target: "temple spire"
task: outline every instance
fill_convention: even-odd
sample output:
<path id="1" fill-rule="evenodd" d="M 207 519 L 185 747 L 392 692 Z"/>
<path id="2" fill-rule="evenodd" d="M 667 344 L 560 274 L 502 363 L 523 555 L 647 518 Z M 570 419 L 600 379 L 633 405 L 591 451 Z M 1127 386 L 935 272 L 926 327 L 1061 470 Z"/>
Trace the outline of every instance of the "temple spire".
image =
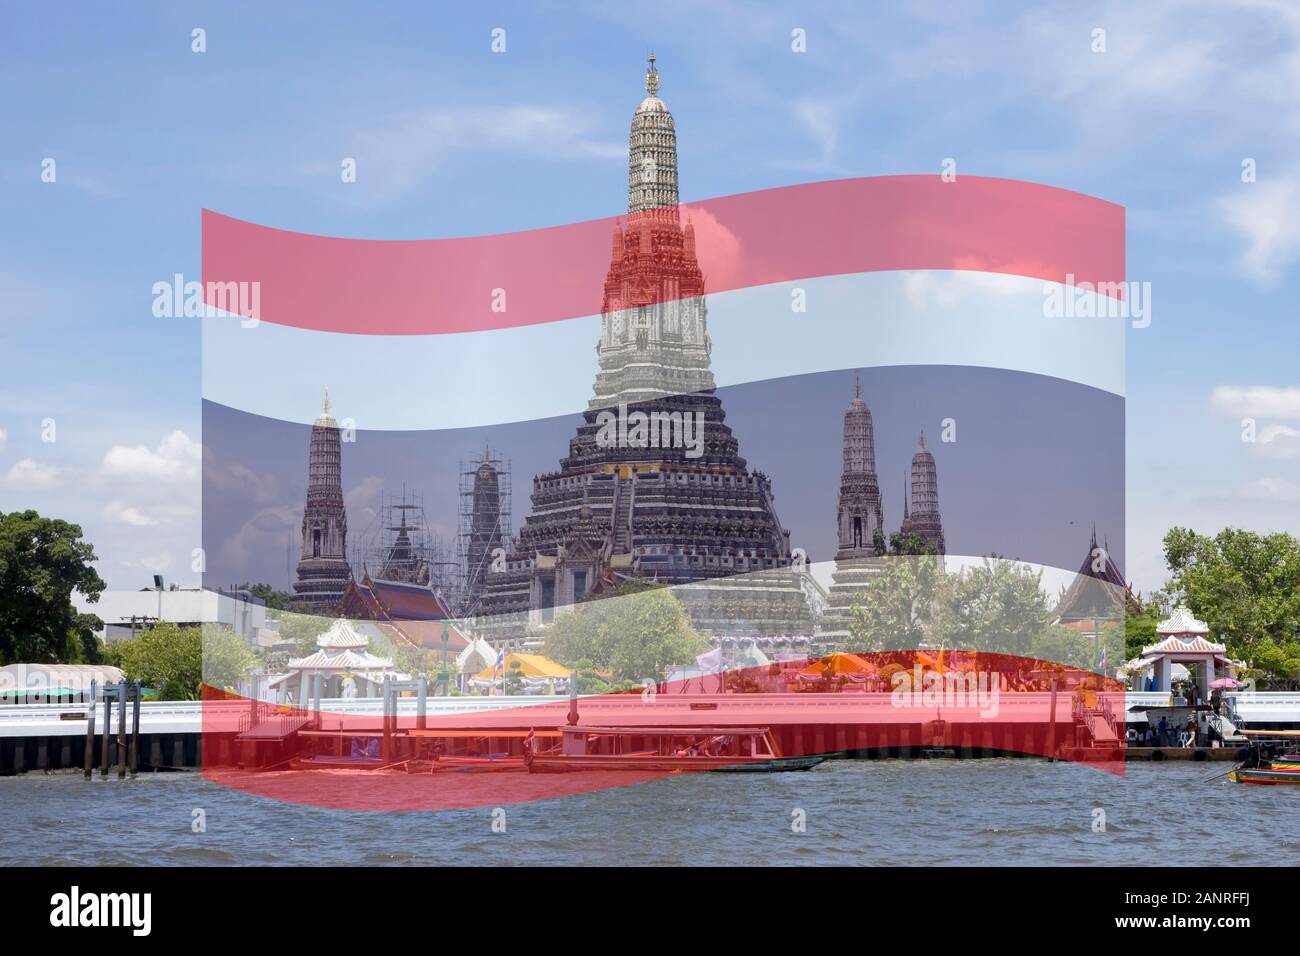
<path id="1" fill-rule="evenodd" d="M 856 399 L 861 397 L 860 379 L 859 373 L 855 370 L 854 394 L 854 398 Z"/>
<path id="2" fill-rule="evenodd" d="M 323 415 L 328 416 L 329 414 L 329 390 L 327 385 L 324 389 L 323 411 Z"/>
<path id="3" fill-rule="evenodd" d="M 630 131 L 628 212 L 633 214 L 656 210 L 664 210 L 658 218 L 677 222 L 678 184 L 676 137 L 673 118 L 666 105 L 658 96 L 661 80 L 651 52 L 644 85 L 649 95 L 642 100 L 634 114 Z"/>
<path id="4" fill-rule="evenodd" d="M 922 429 L 920 433 L 919 440 L 919 447 L 924 450 L 925 446 L 925 441 L 924 430 Z"/>

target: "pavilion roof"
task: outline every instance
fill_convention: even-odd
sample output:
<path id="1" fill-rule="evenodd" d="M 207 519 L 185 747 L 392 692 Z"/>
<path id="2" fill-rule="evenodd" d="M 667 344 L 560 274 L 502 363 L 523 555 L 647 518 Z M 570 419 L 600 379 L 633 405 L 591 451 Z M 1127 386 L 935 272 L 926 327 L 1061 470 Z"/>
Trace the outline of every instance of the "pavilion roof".
<path id="1" fill-rule="evenodd" d="M 316 641 L 317 646 L 323 649 L 366 649 L 369 645 L 369 639 L 355 629 L 351 622 L 343 617 L 338 617 L 331 625 L 328 630 L 318 637 Z"/>
<path id="2" fill-rule="evenodd" d="M 1167 656 L 1176 656 L 1184 654 L 1200 655 L 1205 654 L 1212 654 L 1222 656 L 1226 651 L 1225 645 L 1212 642 L 1200 636 L 1188 637 L 1181 637 L 1172 635 L 1142 651 L 1142 657 Z"/>
<path id="3" fill-rule="evenodd" d="M 394 666 L 391 659 L 378 657 L 368 652 L 346 649 L 332 652 L 322 649 L 304 658 L 291 660 L 288 665 L 291 670 L 309 669 L 314 670 L 364 671 L 373 670 L 390 670 Z"/>
<path id="4" fill-rule="evenodd" d="M 1179 606 L 1172 613 L 1170 617 L 1160 622 L 1156 629 L 1158 635 L 1186 635 L 1209 634 L 1209 628 L 1206 622 L 1196 619 L 1187 607 Z"/>

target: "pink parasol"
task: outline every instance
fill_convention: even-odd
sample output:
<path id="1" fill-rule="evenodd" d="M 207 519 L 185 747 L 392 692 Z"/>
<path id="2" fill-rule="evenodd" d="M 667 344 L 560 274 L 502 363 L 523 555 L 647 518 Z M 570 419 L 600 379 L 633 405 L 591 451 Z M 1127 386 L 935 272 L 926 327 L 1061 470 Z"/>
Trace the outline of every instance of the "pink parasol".
<path id="1" fill-rule="evenodd" d="M 1211 682 L 1208 686 L 1212 689 L 1238 689 L 1243 686 L 1242 682 L 1230 677 L 1223 677 Z"/>

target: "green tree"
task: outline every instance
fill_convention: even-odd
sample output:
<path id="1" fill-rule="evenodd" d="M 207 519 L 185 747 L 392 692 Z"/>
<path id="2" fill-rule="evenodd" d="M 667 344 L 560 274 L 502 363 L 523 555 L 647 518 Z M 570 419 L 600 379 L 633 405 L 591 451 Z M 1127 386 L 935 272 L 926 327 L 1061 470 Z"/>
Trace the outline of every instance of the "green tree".
<path id="1" fill-rule="evenodd" d="M 1023 657 L 1046 656 L 1041 653 L 1054 613 L 1041 583 L 1042 572 L 1018 561 L 992 556 L 946 577 L 942 606 L 943 642 L 949 646 Z"/>
<path id="2" fill-rule="evenodd" d="M 1159 621 L 1168 614 L 1157 592 L 1149 597 L 1140 613 L 1127 612 L 1125 620 L 1125 645 L 1124 650 L 1125 660 L 1131 660 L 1139 656 L 1145 648 L 1157 643 L 1158 639 L 1156 628 Z"/>
<path id="3" fill-rule="evenodd" d="M 281 642 L 293 642 L 296 656 L 306 656 L 316 651 L 316 639 L 328 629 L 331 623 L 328 618 L 315 615 L 286 611 L 273 615 L 268 615 L 269 619 L 277 624 Z"/>
<path id="4" fill-rule="evenodd" d="M 294 596 L 287 592 L 276 590 L 269 585 L 263 583 L 253 584 L 245 583 L 239 586 L 238 590 L 246 590 L 255 597 L 263 601 L 268 609 L 284 611 L 288 609 Z"/>
<path id="5" fill-rule="evenodd" d="M 1298 677 L 1293 648 L 1300 637 L 1300 540 L 1284 532 L 1262 534 L 1228 527 L 1211 538 L 1177 526 L 1164 537 L 1165 561 L 1172 575 L 1165 590 L 1210 626 L 1212 636 L 1226 634 L 1229 656 L 1244 658 L 1264 676 L 1280 681 L 1293 681 Z"/>
<path id="6" fill-rule="evenodd" d="M 108 649 L 109 661 L 124 669 L 129 680 L 138 680 L 150 687 L 174 687 L 168 693 L 180 693 L 184 699 L 198 699 L 201 683 L 224 690 L 237 690 L 240 679 L 257 663 L 257 656 L 247 644 L 226 625 L 205 624 L 201 627 L 182 627 L 174 623 L 164 622 L 149 627 L 135 638 L 115 642 Z"/>
<path id="7" fill-rule="evenodd" d="M 611 685 L 596 673 L 595 664 L 589 659 L 583 658 L 576 661 L 571 665 L 578 675 L 578 693 L 583 694 L 592 694 L 605 693 L 611 690 Z"/>
<path id="8" fill-rule="evenodd" d="M 569 665 L 586 660 L 595 668 L 610 672 L 616 683 L 632 683 L 644 680 L 661 680 L 669 667 L 690 663 L 707 649 L 704 641 L 691 630 L 689 615 L 669 588 L 652 586 L 633 581 L 598 600 L 579 603 L 570 612 L 559 615 L 546 631 L 545 653 L 556 660 Z"/>
<path id="9" fill-rule="evenodd" d="M 503 676 L 503 692 L 507 695 L 517 695 L 522 693 L 524 689 L 522 666 L 518 659 L 512 661 Z"/>
<path id="10" fill-rule="evenodd" d="M 72 592 L 96 602 L 106 586 L 91 564 L 96 560 L 92 544 L 83 540 L 80 525 L 41 516 L 34 510 L 0 514 L 0 663 L 59 663 L 94 660 L 100 654 L 93 632 L 103 624 L 96 616 L 79 614 L 73 609 Z"/>
<path id="11" fill-rule="evenodd" d="M 906 535 L 896 531 L 889 536 L 889 554 L 899 556 L 920 556 L 937 554 L 937 549 L 931 542 L 922 535 L 912 531 Z"/>
<path id="12" fill-rule="evenodd" d="M 228 691 L 237 691 L 241 680 L 258 664 L 258 657 L 255 651 L 228 626 L 216 624 L 203 624 L 202 629 L 202 681 L 209 686 Z"/>
<path id="13" fill-rule="evenodd" d="M 115 642 L 109 645 L 107 654 L 110 662 L 122 668 L 129 680 L 138 680 L 149 687 L 160 687 L 172 682 L 182 690 L 186 699 L 197 699 L 203 672 L 202 630 L 198 627 L 182 627 L 169 621 L 149 626 L 136 637 Z"/>
<path id="14" fill-rule="evenodd" d="M 895 556 L 879 560 L 877 572 L 871 575 L 850 609 L 849 636 L 844 649 L 854 652 L 864 652 L 918 648 L 924 643 L 933 625 L 943 570 L 935 559 Z"/>

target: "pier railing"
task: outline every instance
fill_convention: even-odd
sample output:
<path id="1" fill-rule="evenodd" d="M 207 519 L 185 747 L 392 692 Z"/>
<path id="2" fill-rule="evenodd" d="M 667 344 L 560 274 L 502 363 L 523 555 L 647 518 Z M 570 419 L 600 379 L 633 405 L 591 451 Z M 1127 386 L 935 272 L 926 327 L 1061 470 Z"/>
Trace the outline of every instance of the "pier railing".
<path id="1" fill-rule="evenodd" d="M 807 694 L 722 694 L 658 695 L 658 705 L 665 713 L 707 720 L 710 713 L 743 712 L 756 720 L 780 723 L 795 720 L 831 724 L 846 720 L 883 720 L 893 709 L 890 693 Z M 302 710 L 283 712 L 278 705 L 260 701 L 255 721 L 248 700 L 224 702 L 176 701 L 145 701 L 141 706 L 141 728 L 143 733 L 194 733 L 214 728 L 240 733 L 275 721 L 291 732 L 291 724 L 302 721 Z M 508 713 L 517 707 L 534 708 L 548 719 L 553 708 L 568 708 L 567 696 L 428 697 L 428 717 L 462 717 L 467 721 L 483 720 L 499 725 L 520 721 Z M 84 734 L 87 704 L 11 704 L 0 708 L 0 737 L 29 736 L 62 736 Z M 1300 692 L 1254 692 L 1228 696 L 1243 723 L 1257 726 L 1300 723 Z M 1122 706 L 1118 695 L 1100 695 L 1102 711 L 1117 736 L 1122 738 L 1126 721 L 1140 717 L 1126 713 L 1128 709 L 1165 705 L 1170 699 L 1167 693 L 1138 692 L 1127 694 Z M 319 703 L 327 728 L 333 717 L 372 715 L 377 727 L 383 718 L 383 698 L 324 699 Z M 626 706 L 618 697 L 581 698 L 583 717 L 614 720 Z M 1002 693 L 1000 706 L 1047 712 L 1050 695 L 1046 692 Z M 403 719 L 416 717 L 418 701 L 413 697 L 396 699 L 398 714 Z M 1070 719 L 1070 696 L 1061 694 L 1058 700 L 1058 720 Z M 111 720 L 118 721 L 117 703 L 113 703 Z"/>

